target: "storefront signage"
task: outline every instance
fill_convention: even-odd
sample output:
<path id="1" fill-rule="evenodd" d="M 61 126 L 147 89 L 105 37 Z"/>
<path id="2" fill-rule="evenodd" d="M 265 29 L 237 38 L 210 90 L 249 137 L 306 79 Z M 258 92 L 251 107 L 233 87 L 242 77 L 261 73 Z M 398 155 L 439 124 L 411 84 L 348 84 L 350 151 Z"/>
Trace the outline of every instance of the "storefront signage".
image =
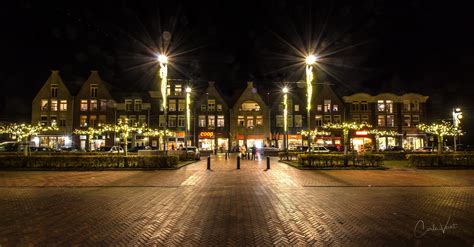
<path id="1" fill-rule="evenodd" d="M 368 132 L 366 131 L 356 131 L 356 135 L 359 136 L 367 136 Z"/>
<path id="2" fill-rule="evenodd" d="M 200 138 L 205 138 L 203 139 L 208 138 L 213 138 L 214 136 L 214 132 L 200 132 L 199 137 Z"/>

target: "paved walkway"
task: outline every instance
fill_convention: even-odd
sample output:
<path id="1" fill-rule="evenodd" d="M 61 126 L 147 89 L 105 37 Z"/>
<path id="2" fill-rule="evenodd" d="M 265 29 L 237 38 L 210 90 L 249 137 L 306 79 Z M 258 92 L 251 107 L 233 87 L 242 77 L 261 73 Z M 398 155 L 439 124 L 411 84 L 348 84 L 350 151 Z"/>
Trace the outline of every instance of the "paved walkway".
<path id="1" fill-rule="evenodd" d="M 271 170 L 265 171 L 265 161 L 242 161 L 240 170 L 236 170 L 235 156 L 227 161 L 221 156 L 212 158 L 212 171 L 206 171 L 206 159 L 176 171 L 114 171 L 92 172 L 46 172 L 0 171 L 0 246 L 25 245 L 124 245 L 195 246 L 252 245 L 377 246 L 474 246 L 474 170 L 367 170 L 302 171 L 279 163 L 273 158 Z"/>

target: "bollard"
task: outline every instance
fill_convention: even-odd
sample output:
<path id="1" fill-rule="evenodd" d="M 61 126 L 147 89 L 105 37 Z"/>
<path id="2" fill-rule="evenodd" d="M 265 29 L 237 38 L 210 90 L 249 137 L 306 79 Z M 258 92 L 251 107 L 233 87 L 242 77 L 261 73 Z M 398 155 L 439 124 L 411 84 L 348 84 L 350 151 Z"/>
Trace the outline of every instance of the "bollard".
<path id="1" fill-rule="evenodd" d="M 240 156 L 237 156 L 237 169 L 240 169 Z"/>
<path id="2" fill-rule="evenodd" d="M 211 168 L 211 159 L 210 155 L 207 159 L 207 170 L 210 170 Z"/>
<path id="3" fill-rule="evenodd" d="M 229 159 L 228 158 L 228 152 L 225 152 L 225 160 Z"/>
<path id="4" fill-rule="evenodd" d="M 270 157 L 267 157 L 267 170 L 271 169 L 270 168 Z"/>

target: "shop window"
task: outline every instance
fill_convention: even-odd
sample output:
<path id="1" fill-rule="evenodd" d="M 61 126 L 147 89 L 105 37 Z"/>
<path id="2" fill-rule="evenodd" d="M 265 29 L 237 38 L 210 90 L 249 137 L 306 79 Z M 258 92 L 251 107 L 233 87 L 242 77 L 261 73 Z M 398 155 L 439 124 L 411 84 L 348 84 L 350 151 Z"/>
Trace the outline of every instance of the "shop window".
<path id="1" fill-rule="evenodd" d="M 186 106 L 185 101 L 184 99 L 179 99 L 178 102 L 178 111 L 185 111 Z"/>
<path id="2" fill-rule="evenodd" d="M 98 107 L 98 105 L 97 100 L 91 100 L 90 103 L 90 111 L 97 111 Z"/>
<path id="3" fill-rule="evenodd" d="M 324 100 L 324 112 L 330 112 L 331 110 L 331 100 Z"/>
<path id="4" fill-rule="evenodd" d="M 60 105 L 59 107 L 60 111 L 67 111 L 67 100 L 60 100 Z"/>
<path id="5" fill-rule="evenodd" d="M 199 115 L 198 122 L 198 126 L 201 127 L 206 127 L 206 116 L 204 115 Z"/>
<path id="6" fill-rule="evenodd" d="M 263 117 L 261 116 L 256 116 L 256 126 L 258 127 L 259 126 L 263 126 Z"/>
<path id="7" fill-rule="evenodd" d="M 295 115 L 295 117 L 294 121 L 295 127 L 302 127 L 302 115 Z"/>
<path id="8" fill-rule="evenodd" d="M 245 124 L 244 116 L 238 116 L 237 122 L 238 126 L 244 126 Z"/>
<path id="9" fill-rule="evenodd" d="M 86 100 L 81 100 L 80 103 L 80 110 L 83 111 L 87 111 L 88 109 L 88 101 Z"/>
<path id="10" fill-rule="evenodd" d="M 137 111 L 137 112 L 142 110 L 142 100 L 140 99 L 135 99 L 134 106 L 135 109 L 133 110 Z"/>
<path id="11" fill-rule="evenodd" d="M 386 125 L 385 119 L 385 115 L 378 115 L 378 126 L 383 127 L 387 126 Z"/>
<path id="12" fill-rule="evenodd" d="M 178 118 L 178 127 L 185 127 L 186 123 L 185 125 L 186 119 L 184 115 L 179 115 Z"/>
<path id="13" fill-rule="evenodd" d="M 176 127 L 176 115 L 170 115 L 168 118 L 168 126 L 171 127 Z"/>
<path id="14" fill-rule="evenodd" d="M 81 115 L 80 118 L 80 127 L 87 127 L 87 116 L 85 115 Z"/>
<path id="15" fill-rule="evenodd" d="M 107 109 L 107 100 L 103 99 L 101 99 L 100 102 L 100 110 L 102 111 L 106 111 Z"/>
<path id="16" fill-rule="evenodd" d="M 276 115 L 276 127 L 284 127 L 284 119 L 283 115 Z"/>
<path id="17" fill-rule="evenodd" d="M 97 98 L 98 92 L 98 86 L 94 84 L 90 86 L 90 97 L 93 98 Z"/>
<path id="18" fill-rule="evenodd" d="M 225 125 L 225 119 L 223 115 L 219 115 L 217 119 L 217 127 L 224 127 Z"/>
<path id="19" fill-rule="evenodd" d="M 393 127 L 395 126 L 395 122 L 394 115 L 387 115 L 387 127 Z"/>
<path id="20" fill-rule="evenodd" d="M 44 111 L 48 111 L 49 105 L 48 100 L 46 99 L 42 99 L 41 102 L 41 110 Z"/>
<path id="21" fill-rule="evenodd" d="M 247 101 L 243 103 L 242 104 L 240 108 L 241 111 L 260 111 L 260 107 L 258 103 L 254 101 Z"/>
<path id="22" fill-rule="evenodd" d="M 56 100 L 51 100 L 51 111 L 58 111 L 58 101 Z"/>
<path id="23" fill-rule="evenodd" d="M 316 115 L 315 118 L 316 126 L 322 126 L 323 122 L 322 121 L 322 115 Z"/>
<path id="24" fill-rule="evenodd" d="M 51 88 L 51 97 L 53 98 L 57 98 L 58 96 L 58 85 L 52 85 Z"/>
<path id="25" fill-rule="evenodd" d="M 176 111 L 176 100 L 174 99 L 170 99 L 169 101 L 168 110 L 171 111 Z"/>
<path id="26" fill-rule="evenodd" d="M 214 129 L 215 125 L 215 116 L 210 115 L 209 117 L 208 115 L 208 128 L 213 129 Z"/>
<path id="27" fill-rule="evenodd" d="M 411 115 L 404 115 L 404 126 L 407 127 L 411 127 Z"/>

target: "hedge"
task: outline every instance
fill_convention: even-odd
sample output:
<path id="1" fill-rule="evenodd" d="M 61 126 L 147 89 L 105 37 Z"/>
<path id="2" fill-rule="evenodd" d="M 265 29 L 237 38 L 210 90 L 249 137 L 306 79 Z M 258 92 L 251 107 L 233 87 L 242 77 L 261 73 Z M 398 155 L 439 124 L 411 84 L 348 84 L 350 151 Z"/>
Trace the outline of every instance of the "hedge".
<path id="1" fill-rule="evenodd" d="M 407 155 L 407 157 L 410 161 L 412 166 L 419 167 L 474 167 L 474 153 L 457 153 L 455 154 L 444 154 L 440 155 L 434 154 L 415 154 Z"/>
<path id="2" fill-rule="evenodd" d="M 148 157 L 130 156 L 111 156 L 113 155 L 102 156 L 92 155 L 88 156 L 82 155 L 78 156 L 66 155 L 65 156 L 61 155 L 43 156 L 36 155 L 27 157 L 23 156 L 0 156 L 0 168 L 37 168 L 60 169 L 91 169 L 114 168 L 122 168 L 126 167 L 131 168 L 176 168 L 179 160 L 178 156 L 173 155 L 165 156 L 152 156 Z"/>
<path id="3" fill-rule="evenodd" d="M 278 155 L 280 160 L 296 160 L 298 159 L 298 155 L 303 154 L 307 154 L 304 152 L 279 152 Z"/>
<path id="4" fill-rule="evenodd" d="M 298 164 L 303 167 L 329 167 L 346 166 L 369 167 L 378 167 L 383 165 L 383 155 L 377 154 L 346 155 L 338 154 L 299 154 L 298 157 Z"/>

